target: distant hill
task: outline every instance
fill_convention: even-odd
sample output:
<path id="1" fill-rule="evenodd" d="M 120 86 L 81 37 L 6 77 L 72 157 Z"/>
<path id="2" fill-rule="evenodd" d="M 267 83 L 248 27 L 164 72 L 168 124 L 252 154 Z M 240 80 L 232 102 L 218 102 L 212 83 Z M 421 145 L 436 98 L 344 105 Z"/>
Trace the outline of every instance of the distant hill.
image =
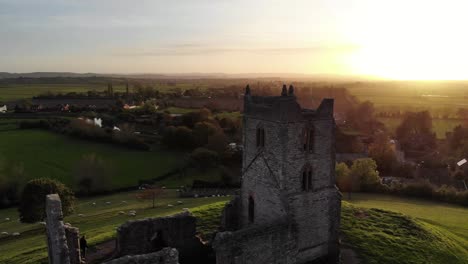
<path id="1" fill-rule="evenodd" d="M 126 78 L 162 79 L 175 79 L 173 78 L 181 79 L 249 79 L 256 78 L 279 79 L 296 79 L 309 80 L 332 81 L 355 81 L 369 79 L 361 76 L 324 74 L 307 74 L 285 73 L 241 73 L 237 74 L 217 73 L 179 73 L 169 74 L 147 73 L 123 74 L 84 73 L 62 72 L 42 72 L 18 73 L 0 72 L 0 79 L 19 78 L 52 78 L 56 77 L 69 78 L 92 77 L 103 77 Z"/>

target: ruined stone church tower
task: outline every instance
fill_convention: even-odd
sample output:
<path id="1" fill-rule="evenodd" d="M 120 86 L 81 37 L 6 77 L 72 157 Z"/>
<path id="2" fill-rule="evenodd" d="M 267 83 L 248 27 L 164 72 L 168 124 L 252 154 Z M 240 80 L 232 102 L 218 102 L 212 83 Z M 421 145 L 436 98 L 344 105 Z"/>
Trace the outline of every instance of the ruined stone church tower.
<path id="1" fill-rule="evenodd" d="M 240 195 L 225 208 L 223 222 L 227 232 L 219 233 L 215 241 L 215 248 L 217 255 L 217 263 L 307 263 L 320 260 L 332 263 L 337 260 L 341 195 L 335 185 L 335 140 L 333 110 L 333 99 L 324 99 L 316 110 L 301 109 L 294 94 L 294 88 L 284 86 L 280 96 L 269 97 L 252 95 L 247 85 L 244 100 L 242 185 Z"/>

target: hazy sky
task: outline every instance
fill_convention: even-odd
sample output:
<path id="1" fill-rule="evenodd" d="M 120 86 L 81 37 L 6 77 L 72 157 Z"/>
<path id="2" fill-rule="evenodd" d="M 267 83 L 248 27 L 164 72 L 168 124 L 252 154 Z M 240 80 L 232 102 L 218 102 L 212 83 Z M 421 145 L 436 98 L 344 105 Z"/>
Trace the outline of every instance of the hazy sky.
<path id="1" fill-rule="evenodd" d="M 147 0 L 0 0 L 0 71 L 17 72 L 44 71 L 59 71 L 117 73 L 177 73 L 200 72 L 251 73 L 301 73 L 362 74 L 401 79 L 468 79 L 468 15 L 468 1 L 370 0 L 249 0 Z"/>

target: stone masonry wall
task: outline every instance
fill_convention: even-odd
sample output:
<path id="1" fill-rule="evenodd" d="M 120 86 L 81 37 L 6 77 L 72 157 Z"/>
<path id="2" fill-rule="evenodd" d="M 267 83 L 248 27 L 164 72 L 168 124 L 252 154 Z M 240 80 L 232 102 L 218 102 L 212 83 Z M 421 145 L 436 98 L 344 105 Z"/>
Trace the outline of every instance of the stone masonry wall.
<path id="1" fill-rule="evenodd" d="M 67 241 L 63 219 L 62 209 L 61 205 L 61 201 L 58 194 L 51 194 L 46 196 L 46 224 L 48 248 L 49 264 L 71 264 L 70 260 Z"/>
<path id="2" fill-rule="evenodd" d="M 226 204 L 223 210 L 221 218 L 221 230 L 224 231 L 234 231 L 239 229 L 240 227 L 240 219 L 239 215 L 240 211 L 240 198 L 239 196 L 235 196 L 230 202 Z"/>
<path id="3" fill-rule="evenodd" d="M 132 255 L 126 256 L 103 263 L 106 264 L 179 264 L 178 257 L 178 251 L 173 248 L 166 247 L 161 250 L 157 252 L 147 254 L 139 255 Z"/>
<path id="4" fill-rule="evenodd" d="M 277 223 L 267 226 L 253 226 L 234 232 L 224 232 L 218 233 L 214 241 L 213 246 L 216 252 L 216 264 L 292 264 L 296 263 L 297 248 L 295 242 L 295 237 L 294 229 L 285 222 L 282 223 Z"/>
<path id="5" fill-rule="evenodd" d="M 164 247 L 169 247 L 176 248 L 179 253 L 179 258 L 181 262 L 186 263 L 189 261 L 204 261 L 211 250 L 209 246 L 203 244 L 196 235 L 196 218 L 188 212 L 184 212 L 176 215 L 157 218 L 150 218 L 139 220 L 129 221 L 118 228 L 117 233 L 117 247 L 116 252 L 117 256 L 141 254 L 145 254 L 158 251 Z"/>
<path id="6" fill-rule="evenodd" d="M 81 256 L 79 240 L 79 229 L 75 227 L 69 226 L 71 225 L 65 225 L 65 230 L 67 242 L 68 249 L 69 251 L 70 263 L 73 264 L 81 264 Z"/>

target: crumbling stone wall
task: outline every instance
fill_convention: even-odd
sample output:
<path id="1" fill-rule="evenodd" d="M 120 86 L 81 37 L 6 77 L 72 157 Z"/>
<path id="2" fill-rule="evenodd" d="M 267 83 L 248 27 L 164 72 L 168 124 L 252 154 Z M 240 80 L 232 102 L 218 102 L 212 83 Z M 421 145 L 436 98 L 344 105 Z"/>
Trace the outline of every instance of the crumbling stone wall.
<path id="1" fill-rule="evenodd" d="M 292 264 L 296 263 L 297 248 L 295 240 L 295 232 L 293 227 L 287 222 L 281 222 L 266 226 L 252 226 L 233 232 L 224 232 L 218 233 L 213 243 L 216 253 L 216 263 L 221 264 L 256 264 L 260 263 L 277 264 Z"/>
<path id="2" fill-rule="evenodd" d="M 178 250 L 180 259 L 183 263 L 189 259 L 201 259 L 208 256 L 209 246 L 204 245 L 196 235 L 196 218 L 188 212 L 185 212 L 171 216 L 130 221 L 120 226 L 117 230 L 117 244 L 116 255 L 121 256 L 128 255 L 145 254 L 158 251 L 164 247 L 172 247 Z"/>
<path id="3" fill-rule="evenodd" d="M 79 229 L 63 224 L 63 217 L 61 201 L 58 194 L 51 194 L 46 196 L 46 223 L 47 239 L 49 263 L 52 264 L 77 264 L 81 263 L 81 259 L 79 243 Z"/>
<path id="4" fill-rule="evenodd" d="M 159 251 L 153 253 L 138 255 L 132 255 L 126 256 L 103 263 L 106 264 L 179 264 L 178 257 L 178 251 L 173 248 L 166 247 Z"/>
<path id="5" fill-rule="evenodd" d="M 221 230 L 224 231 L 234 231 L 239 229 L 240 227 L 240 219 L 239 215 L 240 209 L 240 198 L 239 196 L 235 196 L 230 202 L 226 204 L 223 210 L 221 218 Z"/>
<path id="6" fill-rule="evenodd" d="M 79 235 L 79 229 L 75 227 L 73 227 L 69 225 L 65 225 L 65 230 L 70 259 L 70 263 L 73 264 L 81 264 L 81 256 L 79 240 L 80 236 Z"/>

